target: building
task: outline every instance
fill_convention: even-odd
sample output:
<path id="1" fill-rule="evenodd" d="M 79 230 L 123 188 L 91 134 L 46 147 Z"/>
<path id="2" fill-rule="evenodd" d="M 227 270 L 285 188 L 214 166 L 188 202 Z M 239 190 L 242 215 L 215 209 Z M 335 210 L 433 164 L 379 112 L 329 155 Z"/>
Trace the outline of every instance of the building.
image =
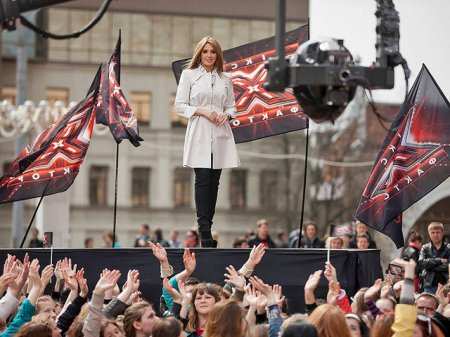
<path id="1" fill-rule="evenodd" d="M 193 174 L 190 169 L 182 167 L 182 150 L 185 129 L 184 121 L 175 114 L 172 108 L 176 86 L 170 67 L 172 61 L 190 56 L 196 42 L 206 35 L 216 36 L 225 49 L 274 35 L 274 3 L 270 1 L 223 2 L 197 1 L 195 7 L 187 8 L 184 1 L 139 1 L 115 2 L 98 25 L 80 38 L 72 40 L 42 40 L 30 31 L 25 36 L 30 58 L 28 68 L 28 98 L 35 102 L 45 99 L 52 103 L 58 100 L 65 102 L 76 101 L 83 97 L 100 63 L 107 59 L 111 53 L 120 29 L 122 33 L 122 74 L 121 83 L 139 119 L 140 134 L 146 140 L 140 148 L 134 148 L 125 142 L 120 147 L 117 228 L 118 237 L 123 246 L 131 246 L 139 224 L 148 223 L 152 228 L 161 227 L 166 234 L 173 228 L 183 231 L 195 225 L 195 206 L 193 196 Z M 101 232 L 112 230 L 116 147 L 111 135 L 100 130 L 92 140 L 85 162 L 74 184 L 67 192 L 44 199 L 44 218 L 54 218 L 59 206 L 70 203 L 70 238 L 66 238 L 70 247 L 82 247 L 85 237 L 94 237 L 96 246 L 101 246 Z M 262 166 L 260 158 L 241 155 L 242 168 L 223 171 L 215 221 L 222 246 L 230 246 L 233 238 L 254 227 L 257 219 L 262 216 L 273 220 L 274 228 L 286 228 L 282 215 L 283 201 L 279 196 L 284 173 L 277 161 L 266 161 Z M 102 1 L 74 1 L 30 15 L 31 19 L 54 32 L 62 33 L 76 31 L 89 22 Z M 1 98 L 15 101 L 15 53 L 16 33 L 3 32 L 2 45 L 2 76 L 0 80 Z M 308 1 L 288 1 L 289 29 L 307 23 Z M 280 137 L 239 145 L 239 149 L 250 152 L 281 153 Z M 0 246 L 8 246 L 10 237 L 11 205 L 0 205 Z M 0 142 L 0 158 L 3 165 L 14 158 L 14 141 Z M 31 217 L 35 202 L 27 201 L 24 227 Z"/>

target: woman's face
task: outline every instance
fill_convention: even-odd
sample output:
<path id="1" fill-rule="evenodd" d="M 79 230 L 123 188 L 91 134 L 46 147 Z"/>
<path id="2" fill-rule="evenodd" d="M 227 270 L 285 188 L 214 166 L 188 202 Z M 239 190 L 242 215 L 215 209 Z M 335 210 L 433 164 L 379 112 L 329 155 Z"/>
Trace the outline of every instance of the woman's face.
<path id="1" fill-rule="evenodd" d="M 125 337 L 122 331 L 114 324 L 109 324 L 105 327 L 104 332 L 104 337 Z"/>
<path id="2" fill-rule="evenodd" d="M 159 319 L 156 315 L 152 307 L 148 307 L 144 312 L 142 316 L 141 317 L 141 329 L 145 336 L 151 336 L 154 324 Z"/>
<path id="3" fill-rule="evenodd" d="M 209 69 L 213 69 L 215 63 L 217 58 L 217 56 L 216 52 L 213 47 L 210 43 L 207 43 L 203 49 L 201 55 L 201 63 L 205 68 Z"/>
<path id="4" fill-rule="evenodd" d="M 361 337 L 361 332 L 360 328 L 359 323 L 356 319 L 350 318 L 346 318 L 346 322 L 349 329 L 352 337 Z"/>
<path id="5" fill-rule="evenodd" d="M 200 314 L 209 314 L 209 313 L 213 308 L 213 307 L 216 302 L 214 296 L 211 295 L 205 292 L 201 293 L 197 292 L 194 303 L 196 311 Z"/>

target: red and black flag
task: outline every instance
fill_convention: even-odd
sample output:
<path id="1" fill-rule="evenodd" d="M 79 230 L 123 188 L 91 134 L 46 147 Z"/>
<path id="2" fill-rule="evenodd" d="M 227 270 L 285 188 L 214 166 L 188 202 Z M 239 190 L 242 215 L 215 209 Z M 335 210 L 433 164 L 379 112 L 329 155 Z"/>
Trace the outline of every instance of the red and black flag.
<path id="1" fill-rule="evenodd" d="M 450 104 L 424 64 L 416 80 L 390 129 L 383 146 L 376 160 L 355 215 L 357 219 L 365 223 L 371 227 L 391 237 L 398 248 L 404 245 L 401 222 L 401 213 L 422 198 L 450 176 Z"/>
<path id="2" fill-rule="evenodd" d="M 291 88 L 282 93 L 276 93 L 267 91 L 262 87 L 267 77 L 267 70 L 264 65 L 268 58 L 275 55 L 275 38 L 271 37 L 224 51 L 224 70 L 232 75 L 232 79 L 236 105 L 237 115 L 230 123 L 236 143 L 240 143 L 303 129 L 308 127 L 308 119 L 302 110 L 293 94 Z M 285 33 L 285 47 L 286 55 L 291 55 L 297 50 L 298 46 L 309 39 L 308 24 Z M 182 70 L 188 59 L 173 62 L 172 67 L 178 84 Z"/>
<path id="3" fill-rule="evenodd" d="M 137 119 L 125 97 L 120 85 L 120 72 L 121 64 L 120 60 L 121 50 L 121 37 L 120 34 L 114 52 L 108 62 L 102 64 L 100 72 L 100 84 L 99 93 L 97 99 L 96 115 L 97 114 L 96 122 L 108 126 L 116 142 L 120 143 L 123 139 L 127 139 L 136 147 L 140 145 L 139 141 L 144 141 L 139 135 Z"/>
<path id="4" fill-rule="evenodd" d="M 70 110 L 51 126 L 40 134 L 33 143 L 21 151 L 19 155 L 6 171 L 4 176 L 0 178 L 0 203 L 29 199 L 62 192 L 68 189 L 72 184 L 77 175 L 85 156 L 90 142 L 95 122 L 95 93 L 91 91 L 90 95 Z"/>

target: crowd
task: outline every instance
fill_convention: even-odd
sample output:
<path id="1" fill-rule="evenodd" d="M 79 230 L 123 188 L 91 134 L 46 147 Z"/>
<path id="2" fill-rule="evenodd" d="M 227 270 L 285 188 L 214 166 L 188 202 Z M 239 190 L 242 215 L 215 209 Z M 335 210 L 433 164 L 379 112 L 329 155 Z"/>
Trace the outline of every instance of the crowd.
<path id="1" fill-rule="evenodd" d="M 450 295 L 449 270 L 450 244 L 445 243 L 442 223 L 433 222 L 428 227 L 430 242 L 421 246 L 421 238 L 417 234 L 411 235 L 401 256 L 392 262 L 382 280 L 378 279 L 369 288 L 362 288 L 351 297 L 341 287 L 336 269 L 329 262 L 309 276 L 304 288 L 304 313 L 288 314 L 282 287 L 276 284 L 270 285 L 254 274 L 266 251 L 266 244 L 262 241 L 252 248 L 247 261 L 241 266 L 230 266 L 226 268 L 222 285 L 209 283 L 191 276 L 198 266 L 194 252 L 186 247 L 183 257 L 184 270 L 175 275 L 164 247 L 158 243 L 148 242 L 149 247 L 159 262 L 163 288 L 159 299 L 142 299 L 140 291 L 139 270 L 128 270 L 126 281 L 120 290 L 118 283 L 120 271 L 103 269 L 93 290 L 89 290 L 83 268 L 79 268 L 66 258 L 41 269 L 38 259 L 30 261 L 27 256 L 22 260 L 8 254 L 0 280 L 0 337 L 48 337 L 53 336 L 84 337 L 179 337 L 278 337 L 439 337 L 450 336 Z M 328 282 L 328 292 L 325 298 L 317 298 L 315 293 L 322 276 Z M 313 234 L 305 238 L 305 244 L 315 244 Z"/>

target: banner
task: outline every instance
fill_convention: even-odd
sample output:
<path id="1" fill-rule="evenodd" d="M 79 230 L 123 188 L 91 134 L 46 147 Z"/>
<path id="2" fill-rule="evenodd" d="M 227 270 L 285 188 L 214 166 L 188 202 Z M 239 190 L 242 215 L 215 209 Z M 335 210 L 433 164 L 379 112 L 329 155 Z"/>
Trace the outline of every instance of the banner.
<path id="1" fill-rule="evenodd" d="M 71 186 L 78 173 L 87 151 L 90 142 L 95 121 L 95 93 L 92 94 L 76 105 L 59 120 L 39 135 L 31 146 L 26 147 L 9 167 L 0 181 L 0 203 L 4 203 L 49 195 L 65 191 Z"/>
<path id="2" fill-rule="evenodd" d="M 308 119 L 297 102 L 290 88 L 283 93 L 276 93 L 267 91 L 262 87 L 267 77 L 267 70 L 264 65 L 268 58 L 275 55 L 275 37 L 268 38 L 233 48 L 224 51 L 224 70 L 232 75 L 233 86 L 236 104 L 237 116 L 230 121 L 236 144 L 302 129 L 308 127 Z M 301 43 L 307 41 L 309 34 L 309 28 L 307 24 L 285 34 L 285 50 L 287 56 L 293 54 Z M 173 62 L 172 67 L 177 83 L 178 83 L 182 70 L 189 60 L 189 58 Z"/>
<path id="3" fill-rule="evenodd" d="M 371 227 L 389 236 L 399 248 L 404 245 L 401 217 L 402 212 L 422 198 L 450 176 L 449 148 L 450 144 L 450 104 L 424 64 L 416 80 L 390 129 L 372 170 L 355 215 L 356 218 Z"/>
<path id="4" fill-rule="evenodd" d="M 111 133 L 118 144 L 124 139 L 128 139 L 135 147 L 139 146 L 142 139 L 139 135 L 137 119 L 125 97 L 120 85 L 120 69 L 121 65 L 120 61 L 121 49 L 121 38 L 120 34 L 114 52 L 108 62 L 102 64 L 100 72 L 100 86 L 98 95 L 96 112 L 97 116 L 97 123 L 109 126 Z"/>

